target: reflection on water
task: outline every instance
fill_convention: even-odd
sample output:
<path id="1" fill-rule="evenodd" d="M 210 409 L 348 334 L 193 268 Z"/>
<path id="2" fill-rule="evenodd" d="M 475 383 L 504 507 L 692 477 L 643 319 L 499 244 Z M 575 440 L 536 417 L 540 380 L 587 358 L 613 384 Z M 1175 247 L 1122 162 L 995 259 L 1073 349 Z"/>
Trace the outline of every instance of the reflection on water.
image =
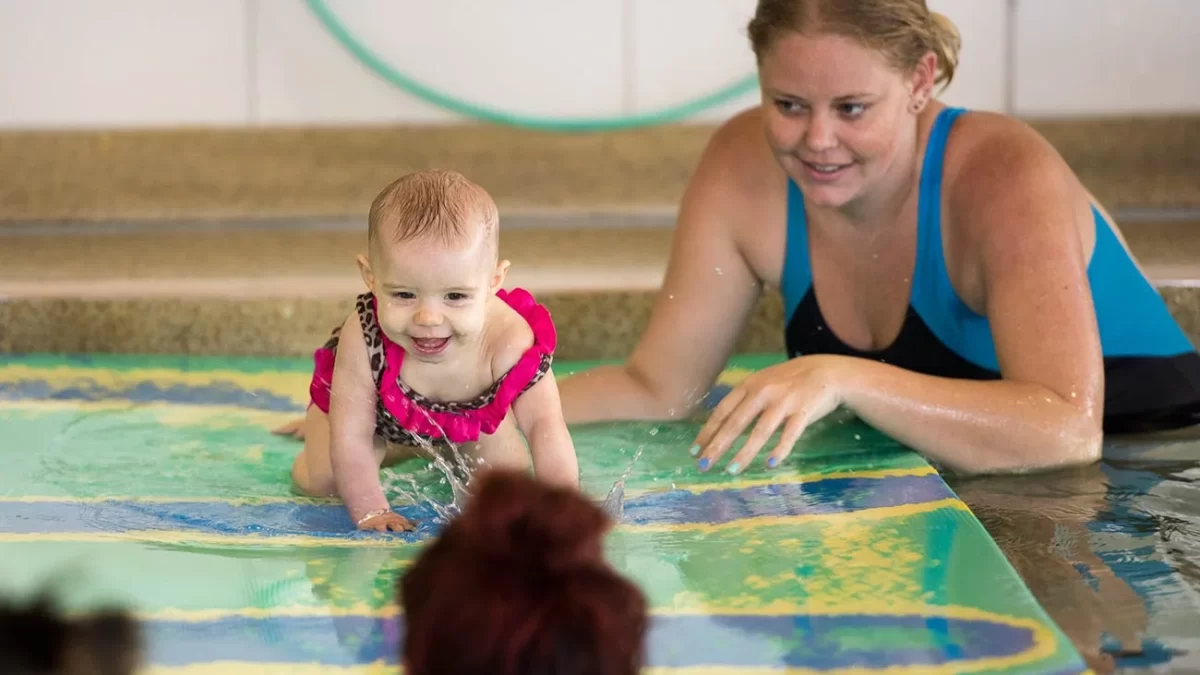
<path id="1" fill-rule="evenodd" d="M 1200 672 L 1200 433 L 1164 440 L 1109 440 L 1102 463 L 1088 467 L 1029 476 L 961 478 L 947 476 L 949 482 L 980 519 L 1051 617 L 1061 626 L 1097 673 Z"/>

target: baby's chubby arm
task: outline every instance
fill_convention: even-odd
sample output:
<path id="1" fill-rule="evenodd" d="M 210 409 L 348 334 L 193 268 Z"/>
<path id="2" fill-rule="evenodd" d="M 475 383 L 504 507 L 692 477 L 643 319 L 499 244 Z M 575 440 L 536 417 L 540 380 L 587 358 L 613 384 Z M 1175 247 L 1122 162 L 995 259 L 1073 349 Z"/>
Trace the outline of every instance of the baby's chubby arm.
<path id="1" fill-rule="evenodd" d="M 549 483 L 579 488 L 579 475 L 577 455 L 562 412 L 558 387 L 552 370 L 548 370 L 538 382 L 516 399 L 513 405 L 513 412 L 519 427 L 528 442 L 536 476 Z"/>
<path id="2" fill-rule="evenodd" d="M 355 524 L 371 511 L 390 510 L 379 477 L 380 459 L 374 447 L 377 392 L 373 378 L 364 336 L 357 317 L 353 314 L 342 328 L 332 377 L 329 420 L 330 426 L 330 458 L 337 490 Z"/>

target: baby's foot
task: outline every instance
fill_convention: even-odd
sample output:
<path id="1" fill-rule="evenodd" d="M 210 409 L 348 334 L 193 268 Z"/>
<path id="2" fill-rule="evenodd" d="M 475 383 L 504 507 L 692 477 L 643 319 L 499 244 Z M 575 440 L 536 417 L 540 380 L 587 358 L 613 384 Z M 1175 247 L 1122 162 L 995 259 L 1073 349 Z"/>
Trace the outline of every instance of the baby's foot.
<path id="1" fill-rule="evenodd" d="M 299 418 L 270 431 L 276 435 L 290 436 L 298 440 L 304 440 L 305 436 L 305 422 L 304 418 Z"/>

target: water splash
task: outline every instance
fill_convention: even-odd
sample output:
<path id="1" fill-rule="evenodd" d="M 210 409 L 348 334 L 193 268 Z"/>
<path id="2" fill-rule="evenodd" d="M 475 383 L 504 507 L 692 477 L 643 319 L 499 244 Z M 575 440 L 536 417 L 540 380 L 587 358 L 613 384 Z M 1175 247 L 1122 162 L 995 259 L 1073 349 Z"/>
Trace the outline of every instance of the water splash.
<path id="1" fill-rule="evenodd" d="M 645 444 L 640 444 L 636 449 L 628 465 L 611 487 L 601 505 L 602 509 L 611 517 L 619 522 L 623 516 L 624 494 L 624 487 L 626 482 L 645 449 Z"/>
<path id="2" fill-rule="evenodd" d="M 442 484 L 448 484 L 452 493 L 450 503 L 444 503 L 421 490 L 412 474 L 390 471 L 384 473 L 388 478 L 385 487 L 419 503 L 426 503 L 436 512 L 439 521 L 446 522 L 462 512 L 469 497 L 469 485 L 479 464 L 485 463 L 481 457 L 473 463 L 465 455 L 459 445 L 448 440 L 446 432 L 427 412 L 422 409 L 427 418 L 445 439 L 445 448 L 436 446 L 424 439 L 417 439 L 417 447 L 423 457 L 429 460 L 428 466 L 442 474 Z"/>

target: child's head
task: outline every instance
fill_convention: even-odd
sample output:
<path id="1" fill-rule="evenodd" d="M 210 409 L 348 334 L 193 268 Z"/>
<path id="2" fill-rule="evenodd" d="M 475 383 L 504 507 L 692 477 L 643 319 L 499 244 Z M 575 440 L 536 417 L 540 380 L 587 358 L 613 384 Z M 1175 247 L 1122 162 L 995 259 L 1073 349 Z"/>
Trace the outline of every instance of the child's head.
<path id="1" fill-rule="evenodd" d="M 473 342 L 482 331 L 488 299 L 501 287 L 509 264 L 498 259 L 498 211 L 494 202 L 485 190 L 454 171 L 432 170 L 407 174 L 390 184 L 375 198 L 369 214 L 368 255 L 358 259 L 365 283 L 376 297 L 380 323 L 386 335 L 417 359 L 440 360 L 456 344 Z"/>
<path id="2" fill-rule="evenodd" d="M 139 627 L 133 618 L 121 611 L 103 611 L 67 618 L 55 608 L 46 594 L 29 604 L 17 605 L 0 601 L 0 672 L 15 675 L 132 675 L 141 665 L 143 652 Z"/>
<path id="3" fill-rule="evenodd" d="M 639 588 L 612 569 L 603 558 L 602 539 L 610 524 L 604 513 L 576 491 L 547 485 L 522 473 L 495 470 L 480 476 L 478 489 L 463 512 L 422 553 L 400 582 L 400 600 L 407 624 L 403 656 L 407 672 L 413 675 L 566 675 L 631 675 L 640 672 L 647 623 L 646 602 Z"/>

